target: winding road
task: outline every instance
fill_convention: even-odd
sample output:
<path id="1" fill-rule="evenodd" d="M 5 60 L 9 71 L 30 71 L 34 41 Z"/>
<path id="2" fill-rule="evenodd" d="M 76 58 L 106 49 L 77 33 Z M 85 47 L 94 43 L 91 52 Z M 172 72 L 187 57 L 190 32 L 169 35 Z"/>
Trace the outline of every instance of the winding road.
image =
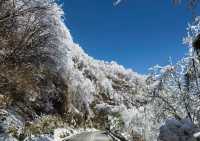
<path id="1" fill-rule="evenodd" d="M 100 131 L 97 131 L 93 132 L 84 132 L 73 136 L 69 138 L 65 138 L 63 141 L 113 141 L 111 137 L 107 135 L 106 136 L 106 132 Z"/>

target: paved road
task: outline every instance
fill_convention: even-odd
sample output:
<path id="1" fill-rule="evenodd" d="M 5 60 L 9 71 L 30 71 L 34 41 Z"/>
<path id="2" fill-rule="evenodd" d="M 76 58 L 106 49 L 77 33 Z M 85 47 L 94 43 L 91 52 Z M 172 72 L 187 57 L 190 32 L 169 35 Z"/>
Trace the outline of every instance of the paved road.
<path id="1" fill-rule="evenodd" d="M 64 139 L 63 141 L 112 141 L 112 138 L 104 134 L 106 132 L 100 131 L 96 131 L 94 132 L 84 132 L 77 135 L 75 135 L 69 139 L 69 138 Z"/>

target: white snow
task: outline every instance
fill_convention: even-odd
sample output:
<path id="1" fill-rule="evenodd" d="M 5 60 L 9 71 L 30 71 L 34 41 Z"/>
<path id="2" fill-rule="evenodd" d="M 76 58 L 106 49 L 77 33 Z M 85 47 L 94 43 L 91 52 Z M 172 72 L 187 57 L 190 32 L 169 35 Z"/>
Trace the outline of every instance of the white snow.
<path id="1" fill-rule="evenodd" d="M 200 132 L 196 132 L 198 133 L 194 133 L 193 136 L 196 138 L 200 137 Z"/>

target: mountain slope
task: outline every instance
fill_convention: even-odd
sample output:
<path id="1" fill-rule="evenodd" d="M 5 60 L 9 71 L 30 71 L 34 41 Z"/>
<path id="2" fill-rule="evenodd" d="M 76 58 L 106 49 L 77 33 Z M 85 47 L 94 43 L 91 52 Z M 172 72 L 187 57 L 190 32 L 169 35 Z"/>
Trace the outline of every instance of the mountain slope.
<path id="1" fill-rule="evenodd" d="M 62 127 L 71 127 L 76 129 L 83 128 L 95 128 L 101 130 L 108 128 L 112 130 L 119 130 L 132 138 L 138 133 L 142 133 L 147 132 L 145 128 L 145 111 L 143 98 L 146 92 L 146 77 L 138 74 L 121 66 L 114 62 L 106 62 L 94 59 L 86 54 L 78 44 L 74 43 L 69 31 L 63 22 L 62 16 L 63 12 L 56 3 L 48 0 L 31 0 L 28 4 L 26 0 L 15 0 L 13 4 L 11 0 L 7 1 L 0 1 L 0 12 L 2 16 L 0 19 L 0 44 L 2 45 L 0 48 L 0 105 L 1 109 L 0 134 L 4 136 L 11 135 L 16 137 L 20 140 L 32 135 L 47 134 L 51 134 L 54 129 Z"/>

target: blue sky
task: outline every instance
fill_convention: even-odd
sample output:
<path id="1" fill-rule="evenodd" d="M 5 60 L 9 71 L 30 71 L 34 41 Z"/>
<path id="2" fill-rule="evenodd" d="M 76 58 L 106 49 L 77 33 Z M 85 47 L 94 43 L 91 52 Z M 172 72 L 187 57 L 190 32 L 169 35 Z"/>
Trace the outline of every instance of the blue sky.
<path id="1" fill-rule="evenodd" d="M 166 65 L 170 56 L 173 58 L 174 62 L 181 58 L 187 52 L 187 48 L 182 45 L 182 37 L 185 36 L 187 24 L 191 19 L 191 15 L 185 4 L 176 7 L 172 5 L 171 0 L 124 0 L 124 2 L 119 5 L 114 7 L 112 4 L 113 0 L 64 0 L 63 5 L 65 13 L 66 23 L 69 28 L 74 39 L 85 51 L 87 53 L 97 59 L 109 61 L 113 60 L 124 66 L 140 73 L 147 73 L 149 67 L 157 64 L 162 65 Z"/>

